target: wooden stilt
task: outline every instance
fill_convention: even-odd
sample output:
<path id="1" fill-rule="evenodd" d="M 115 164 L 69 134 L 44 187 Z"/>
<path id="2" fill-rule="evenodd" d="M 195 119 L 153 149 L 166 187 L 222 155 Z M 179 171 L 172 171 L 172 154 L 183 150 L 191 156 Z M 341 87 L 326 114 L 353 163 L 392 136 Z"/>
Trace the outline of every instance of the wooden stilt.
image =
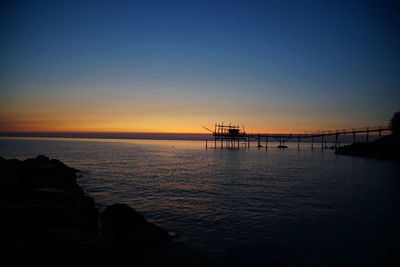
<path id="1" fill-rule="evenodd" d="M 311 149 L 313 150 L 314 136 L 312 136 L 311 143 Z"/>
<path id="2" fill-rule="evenodd" d="M 335 139 L 335 148 L 339 147 L 338 146 L 338 140 L 339 134 L 337 131 Z"/>

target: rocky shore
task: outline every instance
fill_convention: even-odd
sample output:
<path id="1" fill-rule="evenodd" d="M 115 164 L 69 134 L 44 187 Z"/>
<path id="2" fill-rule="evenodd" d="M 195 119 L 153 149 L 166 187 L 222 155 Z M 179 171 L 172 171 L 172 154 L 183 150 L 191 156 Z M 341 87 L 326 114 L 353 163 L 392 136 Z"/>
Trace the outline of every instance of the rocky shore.
<path id="1" fill-rule="evenodd" d="M 390 135 L 379 139 L 372 142 L 365 143 L 365 142 L 361 143 L 357 143 L 345 146 L 338 148 L 335 152 L 336 154 L 349 155 L 368 157 L 378 158 L 383 159 L 400 159 L 400 138 L 397 136 Z"/>
<path id="2" fill-rule="evenodd" d="M 1 215 L 0 228 L 2 257 L 0 257 L 0 266 L 72 266 L 76 265 L 97 266 L 213 266 L 213 262 L 209 257 L 175 240 L 166 230 L 147 221 L 143 216 L 127 205 L 121 204 L 115 204 L 107 207 L 101 214 L 96 207 L 94 200 L 85 194 L 82 188 L 77 184 L 76 177 L 77 170 L 67 166 L 59 160 L 49 158 L 44 156 L 23 160 L 0 158 L 0 211 Z"/>

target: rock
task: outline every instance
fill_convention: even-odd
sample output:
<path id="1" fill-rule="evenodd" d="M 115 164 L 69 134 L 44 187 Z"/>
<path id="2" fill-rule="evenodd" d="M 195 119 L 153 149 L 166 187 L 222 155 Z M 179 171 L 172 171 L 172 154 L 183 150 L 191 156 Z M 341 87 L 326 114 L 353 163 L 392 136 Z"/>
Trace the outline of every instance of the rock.
<path id="1" fill-rule="evenodd" d="M 49 232 L 53 238 L 64 242 L 68 242 L 82 246 L 95 247 L 102 248 L 106 248 L 106 241 L 102 236 L 97 234 L 90 231 L 86 231 L 82 229 L 63 227 L 53 227 L 49 228 Z"/>
<path id="2" fill-rule="evenodd" d="M 228 267 L 255 267 L 259 266 L 272 267 L 284 267 L 297 266 L 295 267 L 307 266 L 304 261 L 300 256 L 293 252 L 287 247 L 283 247 L 271 246 L 260 244 L 250 245 L 252 246 L 242 247 L 236 247 L 232 248 L 227 252 L 225 262 L 223 266 Z"/>
<path id="3" fill-rule="evenodd" d="M 2 252 L 0 259 L 0 266 L 69 266 L 77 264 L 91 266 L 208 266 L 212 264 L 207 256 L 173 240 L 166 230 L 147 221 L 143 216 L 127 205 L 119 204 L 108 206 L 101 215 L 102 235 L 98 229 L 99 215 L 94 200 L 86 195 L 76 181 L 77 170 L 69 167 L 60 161 L 40 155 L 35 158 L 28 159 L 21 161 L 16 159 L 6 160 L 0 156 L 0 248 Z"/>
<path id="4" fill-rule="evenodd" d="M 140 214 L 130 207 L 124 204 L 113 204 L 115 205 L 108 206 L 101 215 L 101 220 L 102 232 L 110 242 L 117 245 L 120 244 L 126 246 L 130 246 L 138 248 L 142 248 L 156 245 L 163 241 L 170 239 L 168 232 L 164 229 L 149 222 Z"/>
<path id="5" fill-rule="evenodd" d="M 0 166 L 0 202 L 23 203 L 24 201 L 31 202 L 31 193 L 38 189 L 44 188 L 61 189 L 70 193 L 82 196 L 84 196 L 84 193 L 81 187 L 76 183 L 76 176 L 77 170 L 69 167 L 56 160 L 49 160 L 48 157 L 42 156 L 38 156 L 37 159 L 33 158 L 22 161 L 15 159 L 1 161 Z"/>
<path id="6" fill-rule="evenodd" d="M 49 157 L 42 155 L 38 155 L 36 158 L 37 162 L 38 161 L 48 162 L 50 160 Z"/>
<path id="7" fill-rule="evenodd" d="M 15 159 L 8 160 L 0 159 L 0 214 L 1 218 L 0 225 L 1 246 L 5 247 L 4 256 L 0 261 L 1 266 L 69 266 L 76 260 L 75 255 L 90 255 L 84 251 L 93 251 L 97 249 L 93 244 L 97 238 L 88 239 L 89 234 L 82 235 L 85 239 L 80 240 L 78 234 L 68 240 L 60 237 L 64 232 L 64 237 L 72 233 L 89 233 L 93 236 L 97 236 L 99 212 L 95 206 L 93 199 L 85 195 L 82 189 L 76 182 L 76 170 L 43 155 L 22 161 Z M 70 229 L 62 231 L 58 231 L 56 236 L 50 229 Z M 68 261 L 58 262 L 60 258 L 69 258 L 69 265 Z M 11 257 L 17 253 L 23 257 Z M 47 257 L 40 257 L 45 252 Z"/>
<path id="8" fill-rule="evenodd" d="M 180 242 L 171 241 L 162 244 L 153 249 L 148 253 L 143 256 L 147 257 L 146 262 L 148 262 L 150 266 L 172 266 L 183 267 L 190 266 L 194 267 L 213 266 L 215 265 L 215 261 L 206 255 Z"/>

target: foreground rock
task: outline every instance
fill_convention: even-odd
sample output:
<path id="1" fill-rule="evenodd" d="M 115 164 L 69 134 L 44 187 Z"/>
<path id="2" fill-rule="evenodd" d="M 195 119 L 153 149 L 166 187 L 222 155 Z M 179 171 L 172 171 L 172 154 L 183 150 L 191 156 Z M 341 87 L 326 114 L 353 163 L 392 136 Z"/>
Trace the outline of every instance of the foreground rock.
<path id="1" fill-rule="evenodd" d="M 22 161 L 14 159 L 6 160 L 0 157 L 0 239 L 2 255 L 0 259 L 0 266 L 70 266 L 75 265 L 120 266 L 124 265 L 139 266 L 204 266 L 211 265 L 209 258 L 172 239 L 166 230 L 148 222 L 145 218 L 127 205 L 118 204 L 107 207 L 100 217 L 99 213 L 92 198 L 88 197 L 77 183 L 76 178 L 77 170 L 69 167 L 57 160 L 43 156 L 39 156 L 35 159 L 29 159 Z"/>
<path id="2" fill-rule="evenodd" d="M 234 247 L 228 250 L 225 261 L 224 267 L 247 267 L 251 266 L 276 267 L 288 267 L 292 266 L 301 267 L 307 266 L 306 263 L 289 248 L 285 247 L 268 246 L 261 244 L 255 244 L 245 247 Z"/>
<path id="3" fill-rule="evenodd" d="M 390 135 L 369 143 L 357 143 L 342 147 L 338 148 L 335 152 L 336 154 L 351 155 L 367 157 L 371 157 L 383 159 L 400 159 L 400 137 L 396 136 Z"/>
<path id="4" fill-rule="evenodd" d="M 170 239 L 170 236 L 166 230 L 148 222 L 143 216 L 128 206 L 123 204 L 113 204 L 115 205 L 108 206 L 102 214 L 101 217 L 102 232 L 109 242 L 116 246 L 128 246 L 138 248 L 145 248 L 153 246 Z"/>

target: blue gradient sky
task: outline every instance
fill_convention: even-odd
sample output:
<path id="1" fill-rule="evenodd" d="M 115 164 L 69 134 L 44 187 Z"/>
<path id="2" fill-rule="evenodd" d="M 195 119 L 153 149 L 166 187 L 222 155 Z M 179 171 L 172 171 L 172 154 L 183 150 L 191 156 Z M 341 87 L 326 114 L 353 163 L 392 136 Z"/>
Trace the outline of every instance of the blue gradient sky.
<path id="1" fill-rule="evenodd" d="M 0 131 L 71 131 L 202 132 L 201 125 L 210 125 L 222 121 L 244 124 L 249 131 L 295 131 L 357 127 L 385 123 L 400 106 L 400 3 L 391 1 L 183 1 L 2 1 L 0 17 L 1 33 L 0 54 Z"/>

